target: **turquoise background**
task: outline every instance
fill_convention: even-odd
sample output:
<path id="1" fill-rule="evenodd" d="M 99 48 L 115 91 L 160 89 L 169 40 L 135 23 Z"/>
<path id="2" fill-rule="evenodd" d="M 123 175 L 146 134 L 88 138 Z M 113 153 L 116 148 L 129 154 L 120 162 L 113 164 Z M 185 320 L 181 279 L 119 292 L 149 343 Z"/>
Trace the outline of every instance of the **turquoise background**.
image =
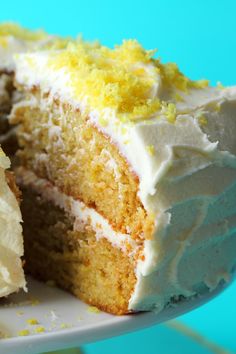
<path id="1" fill-rule="evenodd" d="M 182 70 L 193 79 L 205 77 L 209 78 L 213 84 L 218 80 L 228 85 L 236 83 L 236 72 L 235 68 L 236 56 L 236 1 L 232 0 L 195 0 L 167 0 L 147 0 L 139 1 L 121 0 L 117 1 L 101 0 L 97 1 L 93 0 L 39 1 L 8 1 L 2 0 L 0 7 L 0 20 L 13 20 L 31 28 L 42 27 L 50 32 L 65 35 L 75 35 L 82 32 L 86 39 L 99 39 L 105 44 L 111 46 L 119 43 L 125 38 L 136 38 L 149 49 L 158 48 L 159 55 L 165 61 L 176 61 Z"/>
<path id="2" fill-rule="evenodd" d="M 122 39 L 137 38 L 147 49 L 158 48 L 158 55 L 165 61 L 174 61 L 178 63 L 182 71 L 193 79 L 208 78 L 214 84 L 219 81 L 226 85 L 236 85 L 236 1 L 230 0 L 220 1 L 204 0 L 194 1 L 188 0 L 176 1 L 172 0 L 166 1 L 151 0 L 135 1 L 122 0 L 118 1 L 71 1 L 1 1 L 0 8 L 0 21 L 14 20 L 30 28 L 42 28 L 51 33 L 75 36 L 81 32 L 85 39 L 97 39 L 109 46 L 121 43 Z M 205 349 L 194 341 L 166 326 L 162 325 L 131 334 L 101 342 L 87 345 L 84 349 L 87 354 L 134 354 L 176 354 L 203 354 L 218 352 Z M 180 318 L 181 321 L 216 343 L 236 354 L 236 283 L 223 294 L 208 304 Z"/>

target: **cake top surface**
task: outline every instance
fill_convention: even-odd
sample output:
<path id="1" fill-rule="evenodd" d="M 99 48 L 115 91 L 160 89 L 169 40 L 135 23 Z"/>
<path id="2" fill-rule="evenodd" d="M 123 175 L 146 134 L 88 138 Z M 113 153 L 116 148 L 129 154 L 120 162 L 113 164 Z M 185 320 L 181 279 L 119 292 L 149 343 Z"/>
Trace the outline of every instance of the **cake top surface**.
<path id="1" fill-rule="evenodd" d="M 52 51 L 48 54 L 47 61 L 47 66 L 53 71 L 58 73 L 62 72 L 70 77 L 66 84 L 71 90 L 75 100 L 86 102 L 86 105 L 101 112 L 107 109 L 112 109 L 120 120 L 133 122 L 151 118 L 163 114 L 169 122 L 174 122 L 176 117 L 176 110 L 175 103 L 184 100 L 183 95 L 188 93 L 192 88 L 199 89 L 209 86 L 207 80 L 192 81 L 182 74 L 176 64 L 172 63 L 162 64 L 159 59 L 154 59 L 155 50 L 146 50 L 135 40 L 128 40 L 117 46 L 112 49 L 101 45 L 97 42 L 89 43 L 81 40 L 77 42 L 71 43 L 63 50 L 59 51 Z M 34 65 L 34 56 L 28 60 Z"/>

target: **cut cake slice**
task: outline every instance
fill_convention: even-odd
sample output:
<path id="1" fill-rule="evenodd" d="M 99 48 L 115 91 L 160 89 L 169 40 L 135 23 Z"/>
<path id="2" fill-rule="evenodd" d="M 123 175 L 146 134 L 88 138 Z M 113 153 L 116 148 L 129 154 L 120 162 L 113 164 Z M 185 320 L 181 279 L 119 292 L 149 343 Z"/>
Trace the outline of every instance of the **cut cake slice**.
<path id="1" fill-rule="evenodd" d="M 152 57 L 153 51 L 146 51 L 135 41 L 130 40 L 112 49 L 100 45 L 83 42 L 69 44 L 65 50 L 16 55 L 16 83 L 24 98 L 14 106 L 11 116 L 11 123 L 19 125 L 18 134 L 20 165 L 16 173 L 24 198 L 22 209 L 24 221 L 25 248 L 28 271 L 42 280 L 52 280 L 85 301 L 111 313 L 120 314 L 154 309 L 159 312 L 167 305 L 184 297 L 190 297 L 216 288 L 219 283 L 230 279 L 236 264 L 236 156 L 236 87 L 214 88 L 209 86 L 206 80 L 192 81 L 183 75 L 175 64 L 164 64 Z"/>

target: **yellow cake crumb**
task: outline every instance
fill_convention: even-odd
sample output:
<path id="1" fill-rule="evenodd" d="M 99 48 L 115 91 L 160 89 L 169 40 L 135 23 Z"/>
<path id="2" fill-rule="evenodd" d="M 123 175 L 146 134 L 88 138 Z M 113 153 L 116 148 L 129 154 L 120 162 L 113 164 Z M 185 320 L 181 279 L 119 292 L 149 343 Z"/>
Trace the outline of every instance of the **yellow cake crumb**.
<path id="1" fill-rule="evenodd" d="M 101 312 L 97 307 L 93 306 L 89 306 L 88 308 L 88 312 L 92 313 L 96 313 L 97 314 Z"/>
<path id="2" fill-rule="evenodd" d="M 29 319 L 28 318 L 26 322 L 30 325 L 37 325 L 39 323 L 37 319 L 33 318 Z"/>
<path id="3" fill-rule="evenodd" d="M 173 103 L 169 103 L 167 106 L 165 113 L 164 113 L 168 121 L 168 122 L 173 123 L 175 122 L 176 118 L 176 105 Z"/>
<path id="4" fill-rule="evenodd" d="M 42 326 L 38 326 L 40 327 L 35 328 L 34 332 L 37 333 L 41 333 L 45 332 L 45 328 Z"/>
<path id="5" fill-rule="evenodd" d="M 152 157 L 155 153 L 155 149 L 153 145 L 149 145 L 146 147 L 148 152 Z"/>
<path id="6" fill-rule="evenodd" d="M 30 331 L 26 329 L 22 330 L 18 332 L 18 336 L 28 336 L 30 333 Z"/>

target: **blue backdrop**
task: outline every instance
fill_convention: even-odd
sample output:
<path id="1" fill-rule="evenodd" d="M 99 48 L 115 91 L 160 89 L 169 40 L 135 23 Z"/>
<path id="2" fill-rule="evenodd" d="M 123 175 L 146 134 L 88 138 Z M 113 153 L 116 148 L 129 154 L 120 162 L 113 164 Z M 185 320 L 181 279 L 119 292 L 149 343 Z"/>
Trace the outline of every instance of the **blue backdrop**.
<path id="1" fill-rule="evenodd" d="M 2 0 L 0 8 L 0 20 L 13 20 L 31 28 L 42 27 L 52 33 L 58 33 L 64 35 L 76 35 L 81 32 L 86 39 L 99 39 L 105 44 L 110 46 L 120 43 L 123 39 L 136 38 L 149 49 L 158 48 L 159 55 L 165 61 L 176 61 L 182 70 L 193 79 L 205 77 L 210 79 L 213 84 L 218 80 L 228 85 L 236 83 L 236 70 L 234 69 L 236 60 L 236 0 L 178 0 L 145 0 L 141 1 L 121 0 L 117 1 L 105 0 L 90 0 L 86 1 L 74 0 L 59 1 L 48 0 L 34 1 L 14 0 L 8 1 Z"/>
<path id="2" fill-rule="evenodd" d="M 165 61 L 174 61 L 178 63 L 182 71 L 193 79 L 208 78 L 214 84 L 219 81 L 226 85 L 236 84 L 236 1 L 232 0 L 200 0 L 196 1 L 186 0 L 173 1 L 156 0 L 130 1 L 126 0 L 112 1 L 99 0 L 79 1 L 72 0 L 58 1 L 43 0 L 39 1 L 6 1 L 2 0 L 0 6 L 0 21 L 12 20 L 30 28 L 42 28 L 51 33 L 76 36 L 78 33 L 82 33 L 85 39 L 97 39 L 109 46 L 121 43 L 122 39 L 137 38 L 147 49 L 158 48 L 158 55 Z M 189 340 L 185 340 L 174 331 L 164 326 L 157 326 L 147 330 L 102 342 L 86 346 L 87 353 L 105 354 L 110 353 L 148 354 L 157 353 L 161 354 L 188 353 L 213 353 L 213 346 L 211 351 L 198 347 Z M 224 346 L 236 353 L 236 303 L 235 299 L 236 283 L 224 293 L 209 304 L 185 316 L 181 320 L 220 345 Z"/>

